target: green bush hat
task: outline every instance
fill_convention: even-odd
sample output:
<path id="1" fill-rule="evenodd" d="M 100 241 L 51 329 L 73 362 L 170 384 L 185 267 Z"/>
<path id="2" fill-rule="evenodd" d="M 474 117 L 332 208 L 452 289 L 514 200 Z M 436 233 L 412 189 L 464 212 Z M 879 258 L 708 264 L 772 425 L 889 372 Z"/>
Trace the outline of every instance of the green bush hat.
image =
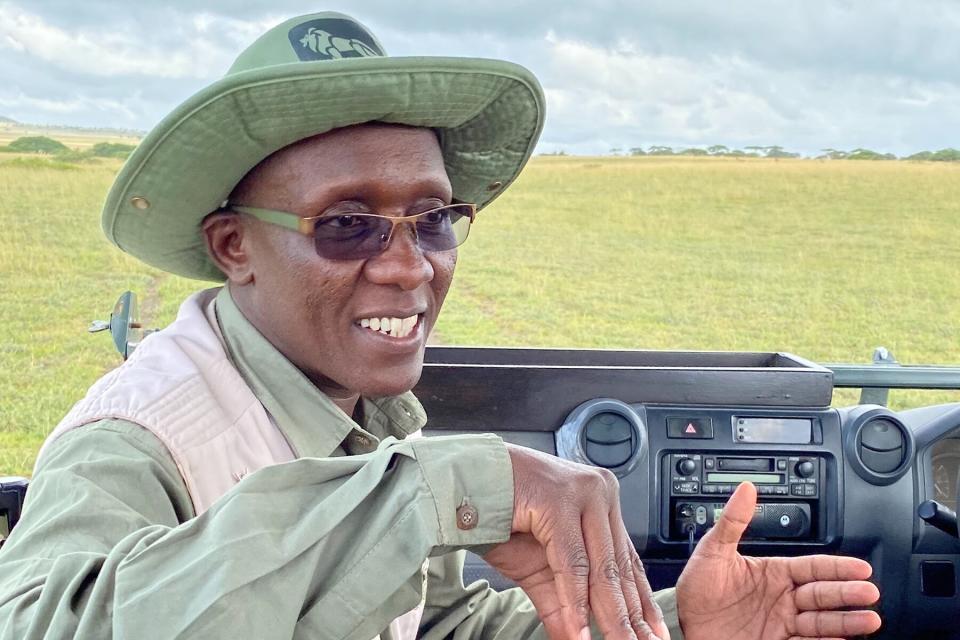
<path id="1" fill-rule="evenodd" d="M 208 258 L 199 227 L 204 217 L 222 207 L 235 185 L 264 158 L 293 142 L 337 128 L 371 121 L 428 127 L 437 131 L 455 199 L 484 206 L 512 183 L 532 153 L 544 122 L 544 95 L 535 77 L 526 68 L 500 60 L 444 57 L 387 57 L 380 42 L 366 27 L 347 15 L 325 11 L 292 19 L 270 30 L 242 52 L 225 76 L 183 102 L 144 138 L 117 176 L 104 205 L 102 223 L 106 236 L 124 251 L 159 269 L 189 278 L 222 281 L 226 278 Z"/>

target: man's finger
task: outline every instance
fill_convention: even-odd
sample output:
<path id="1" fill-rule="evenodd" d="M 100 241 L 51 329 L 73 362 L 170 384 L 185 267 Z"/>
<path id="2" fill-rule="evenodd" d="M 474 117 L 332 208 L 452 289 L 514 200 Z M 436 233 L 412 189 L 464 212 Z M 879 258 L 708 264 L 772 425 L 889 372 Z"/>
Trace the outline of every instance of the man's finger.
<path id="1" fill-rule="evenodd" d="M 566 526 L 557 531 L 545 543 L 547 560 L 554 575 L 558 597 L 560 602 L 565 636 L 571 640 L 583 640 L 584 630 L 589 634 L 589 581 L 590 565 L 581 527 Z"/>
<path id="2" fill-rule="evenodd" d="M 788 563 L 791 579 L 797 584 L 804 584 L 817 581 L 867 580 L 872 573 L 872 566 L 867 562 L 858 558 L 824 555 L 815 555 L 789 559 Z"/>
<path id="3" fill-rule="evenodd" d="M 619 563 L 615 551 L 616 545 L 610 526 L 609 515 L 606 509 L 594 508 L 584 513 L 583 529 L 590 565 L 589 588 L 590 608 L 605 639 L 621 640 L 647 640 L 655 637 L 652 631 L 640 615 L 632 619 L 626 601 L 621 579 L 623 568 Z M 635 602 L 636 609 L 640 607 L 639 598 Z"/>
<path id="4" fill-rule="evenodd" d="M 702 539 L 697 547 L 704 552 L 727 556 L 736 554 L 737 546 L 743 534 L 754 516 L 757 498 L 756 488 L 749 481 L 740 484 L 725 506 L 721 518 Z"/>
<path id="5" fill-rule="evenodd" d="M 524 591 L 537 611 L 539 617 L 550 640 L 567 640 L 569 636 L 564 623 L 560 601 L 557 593 L 553 574 L 547 569 L 539 576 L 534 576 L 536 584 L 524 586 Z"/>
<path id="6" fill-rule="evenodd" d="M 639 627 L 639 621 L 643 619 L 659 640 L 670 640 L 670 634 L 660 609 L 653 599 L 652 591 L 643 566 L 629 537 L 618 504 L 611 514 L 610 524 L 615 540 L 618 563 L 621 568 L 621 582 L 629 613 L 636 632 Z"/>
<path id="7" fill-rule="evenodd" d="M 869 582 L 857 581 L 823 581 L 804 584 L 796 590 L 795 605 L 798 610 L 805 611 L 829 610 L 850 607 L 860 607 L 872 605 L 879 599 L 880 593 L 876 586 Z"/>
<path id="8" fill-rule="evenodd" d="M 808 612 L 801 613 L 797 616 L 794 634 L 805 638 L 841 638 L 860 635 L 866 635 L 874 632 L 880 628 L 881 622 L 879 615 L 872 611 L 834 612 Z"/>

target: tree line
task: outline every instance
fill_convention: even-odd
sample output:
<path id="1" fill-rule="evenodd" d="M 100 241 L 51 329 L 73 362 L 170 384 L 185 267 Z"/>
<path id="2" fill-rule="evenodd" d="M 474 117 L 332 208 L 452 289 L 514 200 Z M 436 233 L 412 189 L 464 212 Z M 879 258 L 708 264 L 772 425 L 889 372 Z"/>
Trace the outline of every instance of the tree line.
<path id="1" fill-rule="evenodd" d="M 611 149 L 609 154 L 616 156 L 687 156 L 782 159 L 808 157 L 820 160 L 867 160 L 874 161 L 897 160 L 960 162 L 960 150 L 953 148 L 947 148 L 936 151 L 923 151 L 900 157 L 890 153 L 883 153 L 864 148 L 858 148 L 849 151 L 829 148 L 821 150 L 820 154 L 813 156 L 803 156 L 799 153 L 789 151 L 780 146 L 747 146 L 742 149 L 728 147 L 724 145 L 712 145 L 704 148 L 698 147 L 677 148 L 659 145 L 653 145 L 648 147 L 616 148 Z M 547 155 L 566 155 L 563 151 Z"/>
<path id="2" fill-rule="evenodd" d="M 91 158 L 117 158 L 124 159 L 135 149 L 134 145 L 104 142 L 94 144 L 89 149 L 82 151 L 70 148 L 59 141 L 45 136 L 26 136 L 18 138 L 5 146 L 0 146 L 0 152 L 19 153 L 26 153 L 51 156 L 62 162 L 79 162 Z"/>

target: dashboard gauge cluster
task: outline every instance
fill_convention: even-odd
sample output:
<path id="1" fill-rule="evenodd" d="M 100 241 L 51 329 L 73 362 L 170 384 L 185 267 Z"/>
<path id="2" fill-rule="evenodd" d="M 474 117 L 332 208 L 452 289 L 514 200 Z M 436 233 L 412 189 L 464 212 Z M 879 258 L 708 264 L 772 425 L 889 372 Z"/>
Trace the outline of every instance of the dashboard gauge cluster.
<path id="1" fill-rule="evenodd" d="M 934 444 L 932 450 L 930 476 L 933 482 L 933 499 L 952 508 L 957 504 L 957 495 L 958 479 L 960 479 L 960 433 L 953 436 L 955 437 L 941 439 Z"/>

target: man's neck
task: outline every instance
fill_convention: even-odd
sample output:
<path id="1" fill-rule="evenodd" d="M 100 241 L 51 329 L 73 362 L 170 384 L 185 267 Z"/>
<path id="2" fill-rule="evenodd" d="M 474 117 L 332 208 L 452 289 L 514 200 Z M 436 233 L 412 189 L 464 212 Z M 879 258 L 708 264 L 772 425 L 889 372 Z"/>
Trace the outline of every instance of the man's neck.
<path id="1" fill-rule="evenodd" d="M 347 416 L 355 417 L 354 413 L 357 408 L 360 396 L 359 394 L 344 398 L 339 398 L 328 394 L 333 403 L 343 411 Z"/>

